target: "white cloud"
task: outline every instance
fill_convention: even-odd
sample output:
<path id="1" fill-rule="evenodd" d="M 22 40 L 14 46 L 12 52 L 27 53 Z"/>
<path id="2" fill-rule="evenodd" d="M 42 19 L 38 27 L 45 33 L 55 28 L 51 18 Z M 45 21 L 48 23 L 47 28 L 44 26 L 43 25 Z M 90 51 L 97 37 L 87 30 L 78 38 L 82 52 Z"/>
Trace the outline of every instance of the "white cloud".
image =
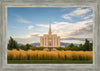
<path id="1" fill-rule="evenodd" d="M 67 15 L 65 15 L 61 16 L 65 19 L 72 20 L 71 17 L 70 17 Z"/>
<path id="2" fill-rule="evenodd" d="M 32 33 L 26 36 L 17 36 L 12 38 L 17 41 L 19 43 L 25 44 L 30 43 L 28 44 L 40 42 L 40 34 L 38 33 Z"/>
<path id="3" fill-rule="evenodd" d="M 93 17 L 93 14 L 90 15 L 83 18 L 84 19 L 90 19 L 88 18 Z"/>
<path id="4" fill-rule="evenodd" d="M 48 28 L 50 26 L 43 24 L 37 24 L 35 25 L 43 27 Z"/>
<path id="5" fill-rule="evenodd" d="M 32 26 L 28 26 L 28 29 L 31 30 L 35 27 L 31 25 Z"/>
<path id="6" fill-rule="evenodd" d="M 76 40 L 61 40 L 61 42 L 69 43 L 80 44 L 84 44 L 84 41 Z"/>
<path id="7" fill-rule="evenodd" d="M 21 37 L 19 38 L 13 37 L 14 39 L 15 40 L 19 43 L 25 44 L 30 43 L 28 44 L 40 42 L 40 38 L 37 36 L 32 36 L 29 38 L 25 38 Z"/>
<path id="8" fill-rule="evenodd" d="M 17 17 L 17 21 L 21 23 L 28 23 L 26 24 L 31 23 L 33 22 L 29 21 L 18 15 L 16 15 Z"/>
<path id="9" fill-rule="evenodd" d="M 23 36 L 18 36 L 12 37 L 18 39 L 18 38 L 22 39 L 20 38 L 26 39 L 31 38 L 33 36 L 40 36 L 40 33 L 30 33 L 29 35 Z"/>
<path id="10" fill-rule="evenodd" d="M 74 16 L 78 16 L 83 15 L 89 12 L 90 12 L 90 8 L 83 9 L 81 8 L 77 8 L 77 9 L 69 14 L 69 15 Z"/>
<path id="11" fill-rule="evenodd" d="M 73 20 L 70 18 L 74 16 L 83 18 L 88 16 L 89 15 L 85 16 L 83 16 L 91 11 L 91 8 L 81 9 L 83 8 L 77 8 L 77 9 L 69 13 L 62 15 L 62 16 L 64 19 Z"/>

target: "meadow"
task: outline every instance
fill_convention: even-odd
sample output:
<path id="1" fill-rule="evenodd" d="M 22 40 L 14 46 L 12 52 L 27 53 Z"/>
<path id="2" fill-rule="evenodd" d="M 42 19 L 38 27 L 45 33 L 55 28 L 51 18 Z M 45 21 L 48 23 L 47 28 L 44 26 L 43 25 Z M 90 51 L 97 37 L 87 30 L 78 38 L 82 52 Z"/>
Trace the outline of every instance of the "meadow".
<path id="1" fill-rule="evenodd" d="M 14 50 L 7 50 L 7 59 L 10 60 L 70 60 L 74 61 L 72 60 L 86 61 L 92 61 L 93 59 L 93 51 L 40 51 L 36 50 L 34 51 L 30 50 L 26 51 L 19 49 L 21 50 L 12 49 Z"/>

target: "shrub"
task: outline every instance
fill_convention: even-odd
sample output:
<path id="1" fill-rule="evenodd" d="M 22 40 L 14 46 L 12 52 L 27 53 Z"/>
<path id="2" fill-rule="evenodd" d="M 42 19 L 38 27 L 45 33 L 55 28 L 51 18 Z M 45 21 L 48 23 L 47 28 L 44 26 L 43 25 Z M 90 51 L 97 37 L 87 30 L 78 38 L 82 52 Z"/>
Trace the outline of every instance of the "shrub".
<path id="1" fill-rule="evenodd" d="M 29 49 L 34 50 L 43 50 L 45 48 L 41 47 L 29 47 Z"/>

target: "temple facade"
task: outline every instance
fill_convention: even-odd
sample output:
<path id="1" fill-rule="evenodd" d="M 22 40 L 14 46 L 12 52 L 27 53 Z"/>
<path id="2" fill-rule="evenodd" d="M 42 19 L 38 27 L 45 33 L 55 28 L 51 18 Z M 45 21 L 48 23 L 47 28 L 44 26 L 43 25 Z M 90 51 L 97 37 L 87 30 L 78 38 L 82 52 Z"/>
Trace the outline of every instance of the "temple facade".
<path id="1" fill-rule="evenodd" d="M 45 50 L 49 50 L 47 49 L 50 48 L 53 50 L 56 50 L 57 47 L 60 47 L 60 36 L 57 36 L 57 34 L 52 34 L 51 27 L 51 23 L 49 23 L 49 29 L 48 34 L 44 34 L 43 36 L 40 36 L 40 45 L 41 47 L 45 47 Z"/>

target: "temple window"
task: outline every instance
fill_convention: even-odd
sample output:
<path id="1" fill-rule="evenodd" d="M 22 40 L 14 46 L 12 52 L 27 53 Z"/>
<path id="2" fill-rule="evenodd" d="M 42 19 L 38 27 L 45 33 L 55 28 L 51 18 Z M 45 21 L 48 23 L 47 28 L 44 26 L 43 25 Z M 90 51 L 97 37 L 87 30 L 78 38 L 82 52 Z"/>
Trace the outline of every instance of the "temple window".
<path id="1" fill-rule="evenodd" d="M 50 41 L 53 39 L 49 38 L 49 42 Z"/>
<path id="2" fill-rule="evenodd" d="M 49 43 L 49 46 L 51 46 L 51 43 Z"/>

